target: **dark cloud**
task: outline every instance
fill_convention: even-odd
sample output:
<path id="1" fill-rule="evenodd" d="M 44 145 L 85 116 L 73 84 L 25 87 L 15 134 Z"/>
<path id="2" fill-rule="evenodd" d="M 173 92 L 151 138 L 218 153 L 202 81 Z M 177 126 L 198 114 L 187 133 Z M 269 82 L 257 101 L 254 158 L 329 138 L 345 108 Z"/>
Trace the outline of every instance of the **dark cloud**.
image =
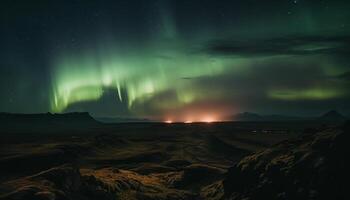
<path id="1" fill-rule="evenodd" d="M 188 79 L 198 83 L 199 86 L 204 85 L 208 85 L 208 87 L 213 87 L 224 88 L 231 90 L 235 88 L 243 93 L 247 91 L 263 90 L 270 87 L 293 88 L 300 89 L 311 86 L 316 85 L 320 82 L 326 82 L 328 79 L 319 63 L 313 59 L 309 60 L 292 58 L 276 58 L 272 59 L 268 59 L 264 61 L 254 62 L 254 59 L 250 60 L 253 62 L 248 66 L 239 66 L 243 72 L 237 73 L 233 67 L 232 72 L 228 71 L 224 74 L 218 76 L 220 77 L 210 76 L 200 77 Z"/>
<path id="2" fill-rule="evenodd" d="M 245 56 L 262 56 L 285 55 L 302 55 L 325 54 L 345 54 L 350 53 L 350 36 L 325 37 L 319 36 L 288 36 L 290 37 L 277 38 L 262 40 L 216 40 L 209 43 L 204 49 L 204 51 L 211 54 L 220 55 Z"/>
<path id="3" fill-rule="evenodd" d="M 319 114 L 331 109 L 337 109 L 348 112 L 350 108 L 346 102 L 349 100 L 349 91 L 340 97 L 325 99 L 296 99 L 292 101 L 288 101 L 281 99 L 274 99 L 269 96 L 269 92 L 274 91 L 304 91 L 309 89 L 330 90 L 340 90 L 348 87 L 346 83 L 337 79 L 331 79 L 327 76 L 327 72 L 323 70 L 322 65 L 314 58 L 309 60 L 301 58 L 299 60 L 294 57 L 287 58 L 278 58 L 268 59 L 264 61 L 256 62 L 252 58 L 252 65 L 248 66 L 242 66 L 242 72 L 238 72 L 234 70 L 225 73 L 224 75 L 199 77 L 185 80 L 190 81 L 198 87 L 197 91 L 205 93 L 215 93 L 212 91 L 217 91 L 221 92 L 221 104 L 232 104 L 240 111 L 252 111 L 266 113 L 275 113 L 304 114 L 308 113 Z M 344 73 L 338 78 L 349 78 L 349 73 Z M 305 105 L 301 109 L 300 105 Z"/>

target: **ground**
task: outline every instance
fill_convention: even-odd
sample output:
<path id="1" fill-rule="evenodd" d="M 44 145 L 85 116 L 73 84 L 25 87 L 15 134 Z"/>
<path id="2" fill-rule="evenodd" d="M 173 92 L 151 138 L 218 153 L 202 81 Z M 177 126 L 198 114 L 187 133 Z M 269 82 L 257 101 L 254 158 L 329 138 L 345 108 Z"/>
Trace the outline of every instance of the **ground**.
<path id="1" fill-rule="evenodd" d="M 233 196 L 228 196 L 229 191 L 235 191 L 228 186 L 234 167 L 245 162 L 262 152 L 266 154 L 275 145 L 287 139 L 292 140 L 310 132 L 318 132 L 322 125 L 312 122 L 234 122 L 229 123 L 168 124 L 156 123 L 116 124 L 90 127 L 86 130 L 82 129 L 52 130 L 48 131 L 38 129 L 29 133 L 17 132 L 1 136 L 0 163 L 1 174 L 0 183 L 0 199 L 169 199 L 220 199 Z M 291 162 L 293 155 L 282 154 L 277 157 L 269 156 L 263 159 L 267 163 Z M 238 194 L 242 196 L 247 194 Z"/>

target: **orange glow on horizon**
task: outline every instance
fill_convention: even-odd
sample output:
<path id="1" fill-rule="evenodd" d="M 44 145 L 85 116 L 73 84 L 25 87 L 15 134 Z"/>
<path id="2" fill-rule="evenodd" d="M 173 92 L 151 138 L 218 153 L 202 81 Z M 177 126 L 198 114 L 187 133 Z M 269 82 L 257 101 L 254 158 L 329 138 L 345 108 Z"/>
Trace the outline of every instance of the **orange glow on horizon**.
<path id="1" fill-rule="evenodd" d="M 184 123 L 188 124 L 193 123 L 211 123 L 223 121 L 223 119 L 220 119 L 216 112 L 214 115 L 213 113 L 207 114 L 209 113 L 193 113 L 190 115 L 184 116 L 180 116 L 173 118 L 165 118 L 163 122 L 166 123 Z"/>
<path id="2" fill-rule="evenodd" d="M 201 122 L 210 123 L 217 121 L 214 117 L 210 116 L 208 116 L 204 117 L 201 121 Z"/>
<path id="3" fill-rule="evenodd" d="M 211 119 L 204 119 L 203 122 L 207 123 L 211 123 L 215 121 Z"/>

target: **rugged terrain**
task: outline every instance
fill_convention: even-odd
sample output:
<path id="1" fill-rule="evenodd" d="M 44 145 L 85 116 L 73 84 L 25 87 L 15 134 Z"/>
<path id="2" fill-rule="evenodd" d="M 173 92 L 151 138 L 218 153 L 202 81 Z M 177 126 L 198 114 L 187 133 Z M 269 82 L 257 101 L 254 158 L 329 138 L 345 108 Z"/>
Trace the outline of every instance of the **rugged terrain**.
<path id="1" fill-rule="evenodd" d="M 61 134 L 62 128 L 57 132 L 31 128 L 32 133 L 24 133 L 18 130 L 1 138 L 0 157 L 0 199 L 151 199 L 302 199 L 345 199 L 345 186 L 340 182 L 344 179 L 346 151 L 348 126 L 337 127 L 327 125 L 321 126 L 315 122 L 291 123 L 269 123 L 265 122 L 253 123 L 241 122 L 237 123 L 164 124 L 160 123 L 106 125 L 89 127 L 86 131 L 70 127 Z"/>
<path id="2" fill-rule="evenodd" d="M 297 138 L 284 141 L 267 149 L 253 154 L 244 158 L 237 164 L 233 167 L 229 169 L 222 183 L 222 191 L 217 199 L 348 199 L 349 197 L 346 188 L 347 179 L 345 175 L 349 167 L 347 153 L 348 155 L 349 131 L 349 123 L 341 128 L 330 128 L 317 131 L 317 132 L 305 134 Z"/>

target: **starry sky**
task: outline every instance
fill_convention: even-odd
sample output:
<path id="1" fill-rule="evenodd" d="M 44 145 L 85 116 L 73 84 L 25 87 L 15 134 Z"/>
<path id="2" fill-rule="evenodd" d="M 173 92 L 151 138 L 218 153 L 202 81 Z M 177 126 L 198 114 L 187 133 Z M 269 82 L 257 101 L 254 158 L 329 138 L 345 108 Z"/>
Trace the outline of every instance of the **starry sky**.
<path id="1" fill-rule="evenodd" d="M 60 113 L 78 111 L 86 111 L 97 117 L 130 117 L 184 121 L 199 121 L 204 118 L 220 120 L 239 112 L 249 111 L 264 114 L 279 114 L 309 116 L 318 115 L 332 109 L 336 109 L 344 114 L 350 115 L 350 2 L 335 0 L 143 0 L 86 1 L 82 0 L 34 0 L 30 1 L 2 0 L 0 7 L 0 112 L 15 112 L 26 113 L 49 112 Z"/>

